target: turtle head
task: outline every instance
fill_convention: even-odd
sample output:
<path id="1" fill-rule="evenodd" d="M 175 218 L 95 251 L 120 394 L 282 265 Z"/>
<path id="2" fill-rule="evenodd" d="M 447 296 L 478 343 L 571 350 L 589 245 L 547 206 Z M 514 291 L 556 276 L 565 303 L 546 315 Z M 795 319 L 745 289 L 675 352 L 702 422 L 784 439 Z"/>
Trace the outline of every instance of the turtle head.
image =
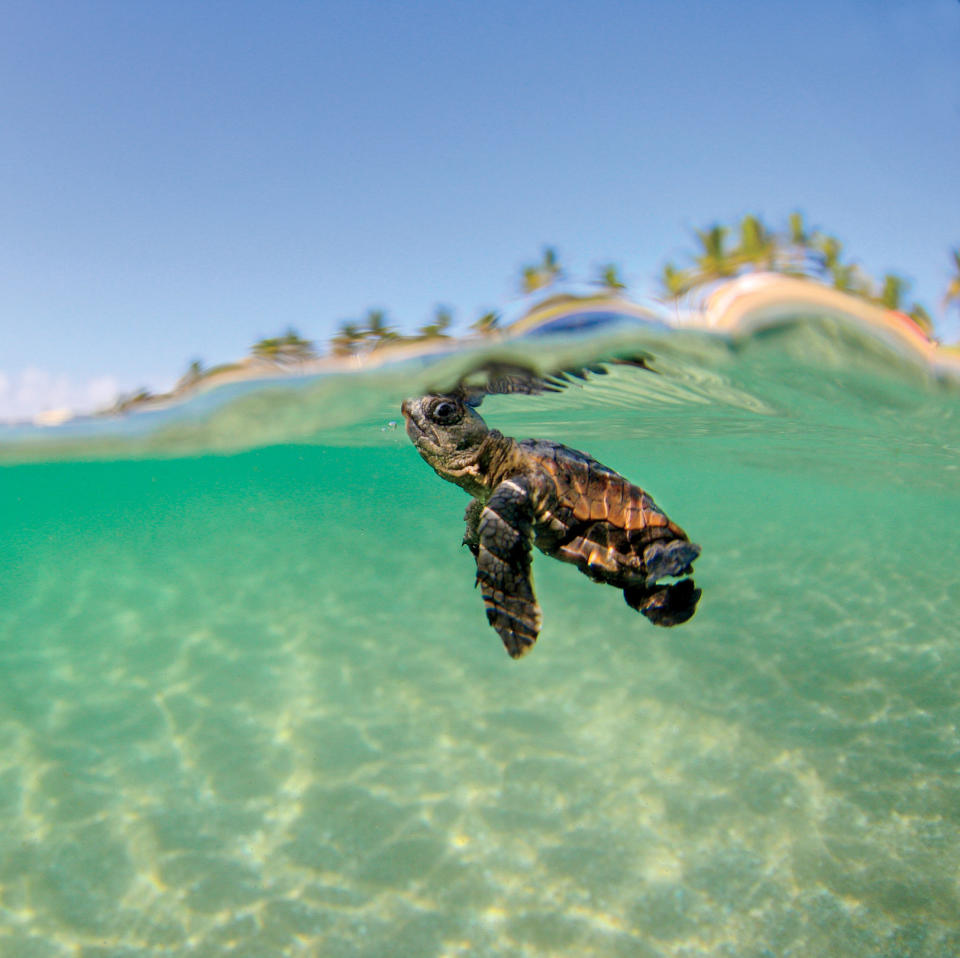
<path id="1" fill-rule="evenodd" d="M 499 438 L 499 433 L 491 431 L 483 419 L 464 398 L 454 394 L 431 394 L 405 400 L 400 407 L 406 421 L 406 432 L 422 457 L 442 477 L 470 491 L 483 482 L 482 459 L 487 439 L 494 436 Z"/>

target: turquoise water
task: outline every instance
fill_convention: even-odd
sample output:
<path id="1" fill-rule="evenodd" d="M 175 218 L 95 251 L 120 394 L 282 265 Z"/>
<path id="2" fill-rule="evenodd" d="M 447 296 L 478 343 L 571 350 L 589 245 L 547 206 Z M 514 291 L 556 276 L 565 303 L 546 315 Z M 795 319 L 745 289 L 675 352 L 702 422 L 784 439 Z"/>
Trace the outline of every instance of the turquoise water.
<path id="1" fill-rule="evenodd" d="M 469 553 L 460 547 L 464 493 L 434 476 L 397 428 L 399 401 L 433 374 L 416 367 L 306 384 L 293 393 L 257 387 L 227 404 L 164 417 L 161 432 L 50 441 L 29 451 L 9 440 L 6 459 L 38 459 L 0 470 L 0 810 L 0 953 L 4 956 L 615 956 L 954 956 L 960 952 L 960 601 L 957 593 L 960 393 L 875 343 L 805 323 L 736 346 L 633 334 L 661 375 L 625 368 L 557 396 L 488 397 L 481 410 L 492 426 L 579 446 L 645 487 L 703 548 L 696 575 L 704 594 L 696 617 L 685 627 L 659 631 L 625 606 L 620 595 L 541 555 L 533 564 L 545 625 L 533 654 L 514 663 L 486 624 Z M 600 347 L 590 340 L 568 347 L 584 357 Z"/>

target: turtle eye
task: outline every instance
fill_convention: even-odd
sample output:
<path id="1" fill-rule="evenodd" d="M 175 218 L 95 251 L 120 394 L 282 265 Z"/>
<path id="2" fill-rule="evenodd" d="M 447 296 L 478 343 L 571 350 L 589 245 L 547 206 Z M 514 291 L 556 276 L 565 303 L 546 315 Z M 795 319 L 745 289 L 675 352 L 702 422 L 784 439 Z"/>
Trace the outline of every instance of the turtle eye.
<path id="1" fill-rule="evenodd" d="M 458 406 L 454 401 L 447 399 L 442 399 L 434 405 L 430 412 L 430 418 L 436 422 L 443 425 L 449 425 L 458 421 L 461 417 L 460 411 Z"/>

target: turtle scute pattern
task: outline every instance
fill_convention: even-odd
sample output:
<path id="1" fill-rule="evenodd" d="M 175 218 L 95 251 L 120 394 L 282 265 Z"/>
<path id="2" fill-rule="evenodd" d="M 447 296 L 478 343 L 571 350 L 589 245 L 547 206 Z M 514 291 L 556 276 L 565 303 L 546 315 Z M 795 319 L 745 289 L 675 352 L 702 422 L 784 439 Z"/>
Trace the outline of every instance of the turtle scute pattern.
<path id="1" fill-rule="evenodd" d="M 646 492 L 584 453 L 548 441 L 526 440 L 517 444 L 525 471 L 501 481 L 480 511 L 476 534 L 470 534 L 471 508 L 467 512 L 468 530 L 466 540 L 477 558 L 478 582 L 485 601 L 488 620 L 497 631 L 511 656 L 520 657 L 532 647 L 540 628 L 541 615 L 532 590 L 530 552 L 531 540 L 543 553 L 572 564 L 591 579 L 623 589 L 626 603 L 660 626 L 673 626 L 691 618 L 700 594 L 690 580 L 663 586 L 657 585 L 657 578 L 687 574 L 700 549 L 688 540 L 684 531 L 665 515 Z"/>
<path id="2" fill-rule="evenodd" d="M 645 573 L 642 558 L 644 548 L 657 541 L 687 537 L 681 528 L 667 518 L 645 491 L 630 483 L 616 472 L 583 453 L 558 444 L 527 440 L 518 444 L 543 471 L 545 487 L 541 497 L 544 524 L 547 528 L 537 542 L 538 547 L 552 554 L 551 545 L 556 549 L 558 558 L 578 565 L 584 573 L 599 581 L 617 584 L 623 578 L 624 584 Z"/>

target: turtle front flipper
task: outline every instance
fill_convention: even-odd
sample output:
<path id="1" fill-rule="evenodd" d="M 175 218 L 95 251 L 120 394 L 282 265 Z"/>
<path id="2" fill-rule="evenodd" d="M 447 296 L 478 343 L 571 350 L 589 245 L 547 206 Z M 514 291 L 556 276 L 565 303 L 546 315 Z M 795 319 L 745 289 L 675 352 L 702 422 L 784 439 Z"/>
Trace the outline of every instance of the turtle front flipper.
<path id="1" fill-rule="evenodd" d="M 476 554 L 477 578 L 485 603 L 488 622 L 498 633 L 511 657 L 519 658 L 531 649 L 539 633 L 541 614 L 533 590 L 531 572 L 531 550 L 533 513 L 529 489 L 524 480 L 519 478 L 507 480 L 498 485 L 480 513 Z"/>

